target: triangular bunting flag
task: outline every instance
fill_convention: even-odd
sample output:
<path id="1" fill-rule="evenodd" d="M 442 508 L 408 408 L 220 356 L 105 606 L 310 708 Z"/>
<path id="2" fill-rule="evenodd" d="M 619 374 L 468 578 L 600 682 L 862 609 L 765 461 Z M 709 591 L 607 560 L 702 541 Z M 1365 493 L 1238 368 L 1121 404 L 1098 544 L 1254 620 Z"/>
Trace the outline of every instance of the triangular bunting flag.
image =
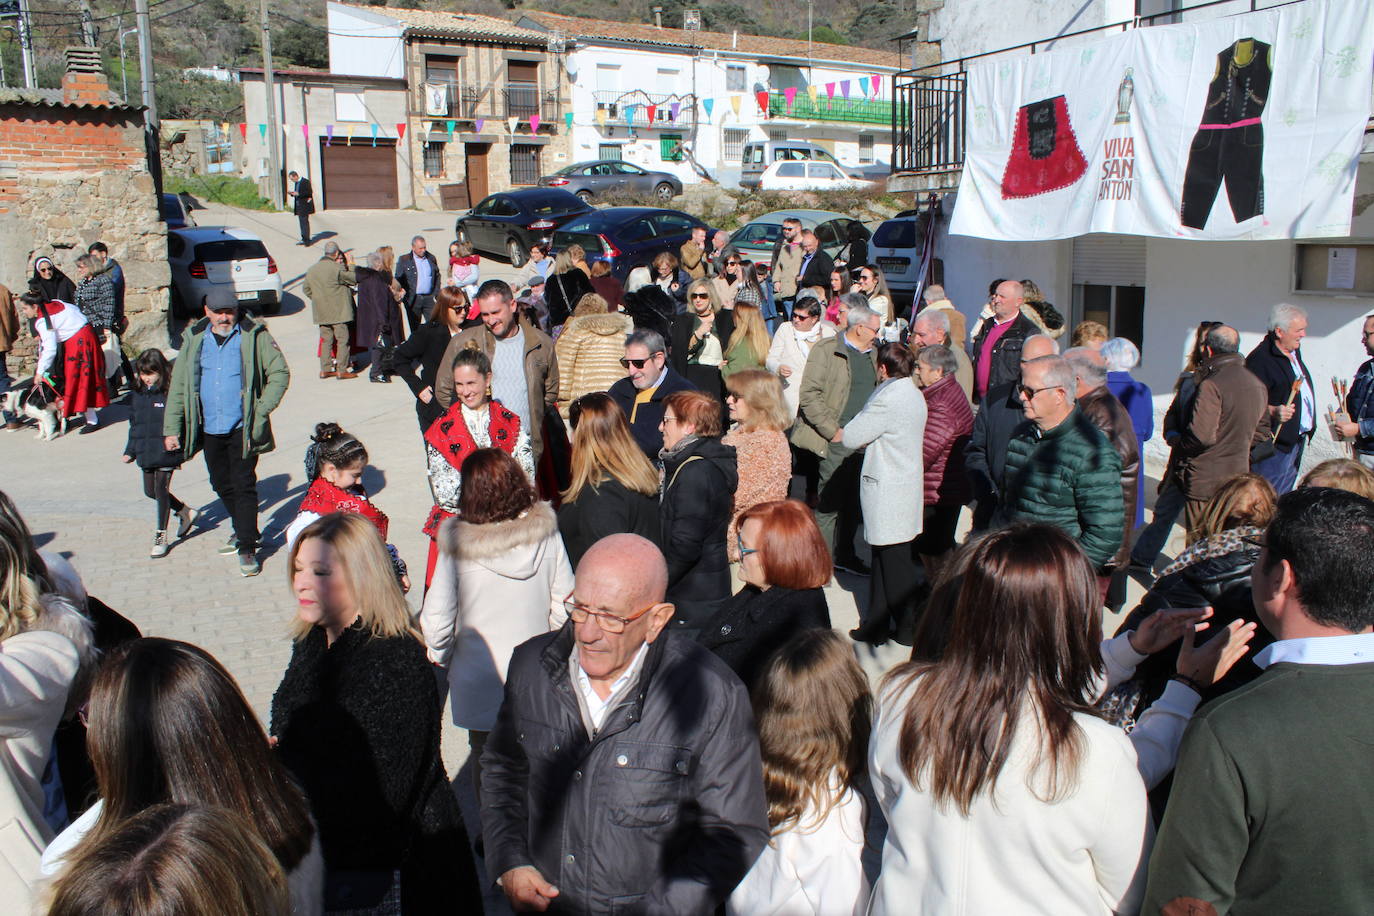
<path id="1" fill-rule="evenodd" d="M 646 112 L 646 121 L 651 127 L 654 122 L 657 108 L 658 105 L 650 104 L 645 106 Z"/>
<path id="2" fill-rule="evenodd" d="M 679 102 L 672 102 L 670 105 L 670 120 L 675 123 L 678 118 L 681 110 L 681 106 Z"/>
<path id="3" fill-rule="evenodd" d="M 882 76 L 877 74 L 876 74 L 871 77 L 871 85 L 873 94 L 875 97 L 879 95 Z"/>
<path id="4" fill-rule="evenodd" d="M 399 138 L 403 139 L 405 132 L 407 126 L 403 123 L 397 123 L 396 125 L 398 137 Z"/>
<path id="5" fill-rule="evenodd" d="M 265 141 L 267 129 L 267 125 L 264 123 L 259 123 L 258 127 L 260 134 L 261 139 Z"/>
<path id="6" fill-rule="evenodd" d="M 564 117 L 565 123 L 565 130 L 571 131 L 573 126 L 574 114 L 570 111 L 565 113 Z"/>
<path id="7" fill-rule="evenodd" d="M 846 80 L 841 83 L 841 91 L 843 96 L 846 100 L 849 98 L 851 85 L 852 80 Z"/>
<path id="8" fill-rule="evenodd" d="M 228 122 L 222 122 L 220 126 L 221 135 L 227 138 L 229 136 L 231 128 L 231 124 Z"/>
<path id="9" fill-rule="evenodd" d="M 326 145 L 331 147 L 335 128 L 333 124 L 326 125 Z"/>
<path id="10" fill-rule="evenodd" d="M 241 135 L 241 139 L 246 143 L 247 129 L 248 126 L 246 122 L 240 122 L 238 126 L 239 126 L 239 131 Z"/>
<path id="11" fill-rule="evenodd" d="M 350 124 L 346 126 L 345 137 L 347 145 L 351 145 L 351 139 L 356 125 Z"/>
<path id="12" fill-rule="evenodd" d="M 816 85 L 808 85 L 806 88 L 812 106 L 814 107 L 817 99 L 818 91 Z"/>
<path id="13" fill-rule="evenodd" d="M 626 105 L 624 108 L 624 119 L 627 126 L 632 124 L 638 105 Z"/>
<path id="14" fill-rule="evenodd" d="M 703 106 L 707 121 L 711 121 L 713 109 L 715 104 L 715 100 L 708 98 L 703 100 Z"/>
<path id="15" fill-rule="evenodd" d="M 732 95 L 730 98 L 730 103 L 734 114 L 738 117 L 740 112 L 741 104 L 741 97 L 738 95 Z"/>
<path id="16" fill-rule="evenodd" d="M 769 96 L 767 90 L 758 90 L 754 95 L 759 111 L 762 115 L 767 116 L 769 109 Z"/>
<path id="17" fill-rule="evenodd" d="M 826 93 L 829 100 L 833 100 L 835 93 L 836 85 L 833 81 L 825 84 Z"/>
<path id="18" fill-rule="evenodd" d="M 446 120 L 446 131 L 450 140 L 451 140 L 455 131 L 455 120 Z"/>
<path id="19" fill-rule="evenodd" d="M 374 123 L 370 125 L 371 129 L 371 144 L 375 149 L 378 133 L 378 125 Z"/>
<path id="20" fill-rule="evenodd" d="M 474 125 L 474 131 L 479 134 L 482 132 L 485 125 L 485 119 L 481 118 L 476 118 Z"/>
<path id="21" fill-rule="evenodd" d="M 791 115 L 797 91 L 797 87 L 789 87 L 784 90 L 784 94 L 787 114 Z"/>
<path id="22" fill-rule="evenodd" d="M 302 124 L 301 128 L 303 135 L 303 137 L 308 143 L 309 139 L 309 128 L 308 124 Z"/>
<path id="23" fill-rule="evenodd" d="M 507 118 L 506 122 L 508 127 L 508 131 L 513 134 L 519 119 L 513 116 Z"/>
<path id="24" fill-rule="evenodd" d="M 534 114 L 529 117 L 529 123 L 532 134 L 537 133 L 541 120 L 540 115 Z"/>
<path id="25" fill-rule="evenodd" d="M 866 98 L 869 94 L 869 84 L 870 82 L 868 77 L 860 77 L 859 82 L 860 90 Z"/>

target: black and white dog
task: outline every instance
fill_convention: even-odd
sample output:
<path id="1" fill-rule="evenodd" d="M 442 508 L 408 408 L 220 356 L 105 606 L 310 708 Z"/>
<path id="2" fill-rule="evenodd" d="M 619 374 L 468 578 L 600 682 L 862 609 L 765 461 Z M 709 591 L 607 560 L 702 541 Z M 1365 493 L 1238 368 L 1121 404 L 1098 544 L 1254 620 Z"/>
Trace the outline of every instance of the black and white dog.
<path id="1" fill-rule="evenodd" d="M 35 384 L 31 378 L 17 384 L 0 396 L 0 406 L 6 412 L 30 418 L 38 422 L 39 430 L 37 438 L 44 440 L 51 440 L 67 432 L 66 418 L 62 416 L 60 397 L 48 384 Z"/>

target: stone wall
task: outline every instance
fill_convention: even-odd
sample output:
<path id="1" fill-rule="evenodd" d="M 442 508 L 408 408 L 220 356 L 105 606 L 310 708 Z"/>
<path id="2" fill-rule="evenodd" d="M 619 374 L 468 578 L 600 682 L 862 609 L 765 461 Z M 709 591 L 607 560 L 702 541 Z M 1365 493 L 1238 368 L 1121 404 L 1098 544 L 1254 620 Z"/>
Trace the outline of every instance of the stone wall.
<path id="1" fill-rule="evenodd" d="M 167 345 L 166 313 L 170 277 L 167 260 L 165 225 L 159 220 L 156 195 L 145 152 L 140 112 L 136 109 L 96 101 L 91 95 L 60 102 L 45 90 L 0 92 L 0 282 L 17 295 L 27 290 L 35 257 L 48 256 L 75 282 L 75 260 L 93 241 L 103 241 L 124 269 L 126 280 L 125 312 L 130 324 L 124 340 L 126 351 Z M 21 359 L 33 353 L 34 341 L 22 338 L 16 353 Z"/>

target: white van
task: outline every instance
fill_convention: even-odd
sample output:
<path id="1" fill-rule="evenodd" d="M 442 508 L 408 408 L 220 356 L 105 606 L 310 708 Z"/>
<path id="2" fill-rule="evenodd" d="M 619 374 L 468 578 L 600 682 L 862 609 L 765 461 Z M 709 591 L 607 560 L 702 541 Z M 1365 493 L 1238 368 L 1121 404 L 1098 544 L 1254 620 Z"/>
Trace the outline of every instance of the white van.
<path id="1" fill-rule="evenodd" d="M 813 143 L 802 141 L 778 141 L 770 140 L 749 142 L 744 145 L 742 171 L 740 186 L 752 190 L 759 190 L 762 173 L 773 163 L 780 161 L 803 161 L 814 160 L 832 163 L 847 175 L 849 171 L 842 166 L 829 151 Z"/>

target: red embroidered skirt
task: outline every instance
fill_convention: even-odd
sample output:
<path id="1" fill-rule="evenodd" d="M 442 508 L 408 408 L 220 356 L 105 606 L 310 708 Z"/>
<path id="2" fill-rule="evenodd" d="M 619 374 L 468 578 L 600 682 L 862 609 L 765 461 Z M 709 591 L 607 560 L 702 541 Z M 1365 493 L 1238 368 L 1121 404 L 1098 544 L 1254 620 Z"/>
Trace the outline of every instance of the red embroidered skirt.
<path id="1" fill-rule="evenodd" d="M 1022 106 L 1018 111 L 1011 151 L 1002 180 L 1001 190 L 1003 199 L 1027 198 L 1068 187 L 1078 181 L 1087 171 L 1087 163 L 1077 143 L 1075 133 L 1069 120 L 1065 97 L 1061 95 Z"/>
<path id="2" fill-rule="evenodd" d="M 95 334 L 90 326 L 86 326 L 62 344 L 63 376 L 63 410 L 65 416 L 73 416 L 91 409 L 101 408 L 110 405 L 103 354 Z"/>

